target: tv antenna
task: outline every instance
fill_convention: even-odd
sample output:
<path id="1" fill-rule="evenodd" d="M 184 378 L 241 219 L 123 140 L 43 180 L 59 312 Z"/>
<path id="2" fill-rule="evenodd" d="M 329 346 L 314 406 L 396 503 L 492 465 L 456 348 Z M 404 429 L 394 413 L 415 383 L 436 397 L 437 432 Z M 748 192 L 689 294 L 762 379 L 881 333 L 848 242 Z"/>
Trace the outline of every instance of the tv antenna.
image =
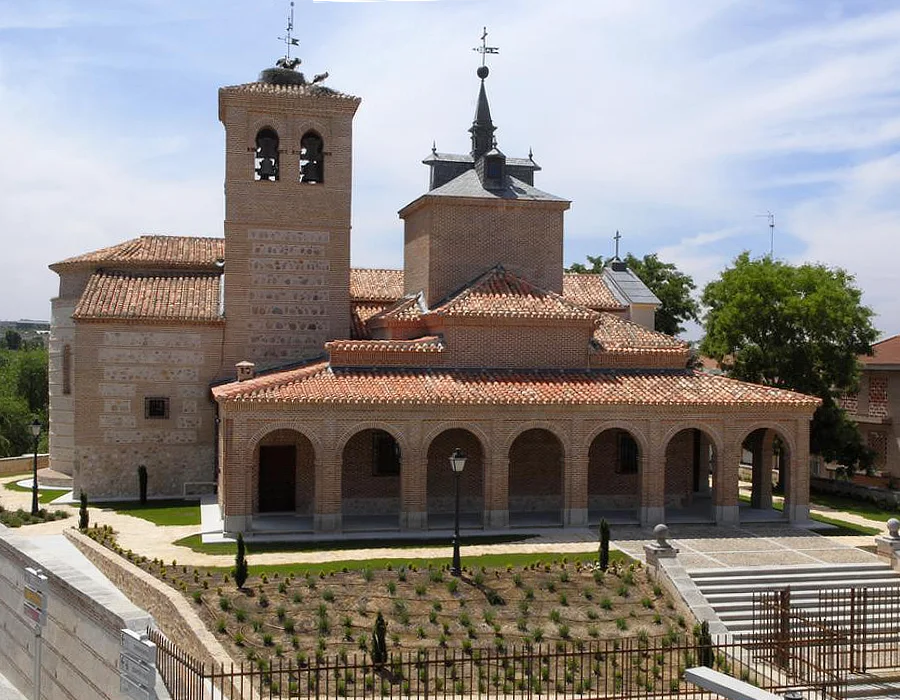
<path id="1" fill-rule="evenodd" d="M 769 229 L 770 227 L 770 257 L 774 258 L 774 242 L 775 220 L 775 215 L 772 211 L 767 211 L 766 214 L 760 214 L 755 216 L 758 218 L 763 217 L 767 218 Z"/>

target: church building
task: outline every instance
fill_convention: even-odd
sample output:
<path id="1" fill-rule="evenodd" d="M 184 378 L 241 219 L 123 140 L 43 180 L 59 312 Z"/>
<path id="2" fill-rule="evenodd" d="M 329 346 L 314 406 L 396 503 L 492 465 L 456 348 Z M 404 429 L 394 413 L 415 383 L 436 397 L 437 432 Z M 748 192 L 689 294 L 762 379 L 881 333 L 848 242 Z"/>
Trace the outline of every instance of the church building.
<path id="1" fill-rule="evenodd" d="M 253 82 L 219 89 L 219 118 L 226 132 L 224 239 L 146 235 L 51 265 L 60 277 L 59 295 L 52 300 L 50 466 L 74 477 L 75 488 L 93 500 L 137 497 L 139 466 L 147 468 L 150 497 L 216 492 L 226 532 L 340 533 L 448 528 L 453 522 L 455 488 L 459 487 L 463 528 L 593 525 L 600 517 L 649 525 L 680 520 L 732 524 L 751 519 L 805 520 L 809 515 L 808 432 L 818 399 L 693 370 L 688 344 L 652 330 L 657 299 L 617 258 L 600 274 L 566 274 L 563 259 L 564 216 L 571 202 L 537 188 L 534 157 L 509 157 L 500 149 L 487 95 L 488 68 L 482 64 L 468 152 L 459 155 L 432 151 L 423 161 L 430 171 L 429 190 L 400 209 L 404 240 L 403 270 L 350 268 L 353 120 L 361 99 L 325 86 L 321 75 L 308 82 L 294 60 L 283 59 Z M 753 498 L 741 505 L 737 473 L 744 447 L 753 450 Z M 786 502 L 783 515 L 771 509 L 773 461 L 779 459 Z M 466 459 L 462 474 L 453 474 L 449 459 L 458 449 Z"/>

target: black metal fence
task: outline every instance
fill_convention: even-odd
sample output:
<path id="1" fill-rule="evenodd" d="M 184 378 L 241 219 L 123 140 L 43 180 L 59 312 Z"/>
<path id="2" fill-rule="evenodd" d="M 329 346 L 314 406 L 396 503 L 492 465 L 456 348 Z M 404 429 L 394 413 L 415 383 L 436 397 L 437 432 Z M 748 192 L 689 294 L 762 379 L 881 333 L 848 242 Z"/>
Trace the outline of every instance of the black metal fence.
<path id="1" fill-rule="evenodd" d="M 694 698 L 717 697 L 682 681 L 685 668 L 704 664 L 777 694 L 796 689 L 807 698 L 842 698 L 844 683 L 841 673 L 819 664 L 822 656 L 829 656 L 832 639 L 808 639 L 788 667 L 777 663 L 773 643 L 719 638 L 703 643 L 678 641 L 671 636 L 657 637 L 642 636 L 593 642 L 580 647 L 511 649 L 501 654 L 493 650 L 426 649 L 391 654 L 385 664 L 374 664 L 366 654 L 337 655 L 304 665 L 278 658 L 272 663 L 261 661 L 224 666 L 203 664 L 185 653 L 156 630 L 150 633 L 158 648 L 158 669 L 174 700 L 238 700 L 283 698 L 426 699 L 474 698 L 514 700 L 529 698 L 644 698 L 679 695 Z"/>

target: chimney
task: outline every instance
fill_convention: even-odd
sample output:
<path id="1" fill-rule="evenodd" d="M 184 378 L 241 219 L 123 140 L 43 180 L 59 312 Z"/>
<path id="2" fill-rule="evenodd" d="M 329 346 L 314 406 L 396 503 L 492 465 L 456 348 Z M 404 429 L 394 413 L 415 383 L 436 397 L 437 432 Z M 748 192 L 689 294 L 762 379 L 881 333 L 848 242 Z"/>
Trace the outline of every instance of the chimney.
<path id="1" fill-rule="evenodd" d="M 237 381 L 241 382 L 255 377 L 255 363 L 248 361 L 242 361 L 235 364 Z"/>

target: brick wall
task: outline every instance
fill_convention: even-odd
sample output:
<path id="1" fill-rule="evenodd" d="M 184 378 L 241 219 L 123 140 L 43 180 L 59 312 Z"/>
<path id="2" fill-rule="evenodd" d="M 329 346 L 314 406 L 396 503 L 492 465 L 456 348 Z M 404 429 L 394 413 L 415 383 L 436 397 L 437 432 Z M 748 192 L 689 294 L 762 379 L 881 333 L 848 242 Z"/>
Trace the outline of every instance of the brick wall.
<path id="1" fill-rule="evenodd" d="M 638 503 L 639 485 L 639 473 L 624 473 L 620 471 L 619 454 L 619 443 L 625 431 L 618 429 L 611 429 L 603 432 L 592 441 L 588 457 L 588 485 L 589 507 L 594 508 L 615 508 L 636 507 Z"/>
<path id="2" fill-rule="evenodd" d="M 461 510 L 468 512 L 481 512 L 484 507 L 484 457 L 482 448 L 476 436 L 469 431 L 457 428 L 453 428 L 440 433 L 429 445 L 427 453 L 427 508 L 429 513 L 452 513 L 455 506 L 455 476 L 451 468 L 449 458 L 455 448 L 460 448 L 465 454 L 467 458 L 464 470 L 459 479 Z"/>
<path id="3" fill-rule="evenodd" d="M 562 509 L 563 477 L 563 449 L 558 439 L 548 431 L 540 429 L 530 429 L 518 436 L 511 446 L 509 453 L 509 498 L 511 511 Z"/>
<path id="4" fill-rule="evenodd" d="M 868 415 L 874 417 L 888 417 L 888 412 L 887 376 L 870 374 L 868 380 Z"/>

